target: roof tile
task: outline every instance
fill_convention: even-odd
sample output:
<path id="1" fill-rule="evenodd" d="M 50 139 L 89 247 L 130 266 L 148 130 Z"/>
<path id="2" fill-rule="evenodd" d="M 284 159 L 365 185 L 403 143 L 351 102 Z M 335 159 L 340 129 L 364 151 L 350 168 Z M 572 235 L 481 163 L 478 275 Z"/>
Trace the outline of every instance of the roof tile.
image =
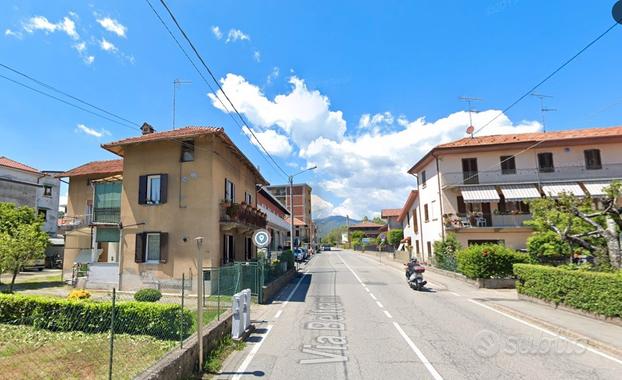
<path id="1" fill-rule="evenodd" d="M 57 177 L 70 177 L 83 175 L 102 174 L 118 174 L 123 172 L 123 159 L 118 159 L 116 160 L 94 161 L 82 165 L 72 169 L 66 172 L 58 174 Z"/>
<path id="2" fill-rule="evenodd" d="M 0 166 L 3 166 L 11 168 L 29 172 L 36 173 L 40 173 L 40 171 L 34 168 L 27 165 L 10 159 L 4 156 L 0 156 Z"/>

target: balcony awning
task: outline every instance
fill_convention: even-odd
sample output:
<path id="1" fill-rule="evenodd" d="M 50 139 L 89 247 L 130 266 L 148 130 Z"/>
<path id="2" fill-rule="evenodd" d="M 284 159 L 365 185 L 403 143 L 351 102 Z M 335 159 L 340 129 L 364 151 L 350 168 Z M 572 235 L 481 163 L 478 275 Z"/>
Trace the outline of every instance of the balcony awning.
<path id="1" fill-rule="evenodd" d="M 504 185 L 499 187 L 504 196 L 506 201 L 519 201 L 532 199 L 536 199 L 541 197 L 540 193 L 535 185 Z"/>
<path id="2" fill-rule="evenodd" d="M 542 189 L 545 195 L 552 197 L 559 197 L 561 193 L 571 194 L 578 197 L 582 197 L 586 195 L 585 194 L 578 183 L 556 183 L 552 184 L 543 184 Z"/>
<path id="3" fill-rule="evenodd" d="M 494 202 L 498 202 L 500 198 L 498 193 L 494 186 L 474 186 L 470 187 L 460 187 L 461 192 L 464 202 L 467 203 Z"/>
<path id="4" fill-rule="evenodd" d="M 609 182 L 584 182 L 583 184 L 589 194 L 593 197 L 603 196 L 605 195 L 604 190 L 604 188 L 609 186 L 612 184 Z"/>

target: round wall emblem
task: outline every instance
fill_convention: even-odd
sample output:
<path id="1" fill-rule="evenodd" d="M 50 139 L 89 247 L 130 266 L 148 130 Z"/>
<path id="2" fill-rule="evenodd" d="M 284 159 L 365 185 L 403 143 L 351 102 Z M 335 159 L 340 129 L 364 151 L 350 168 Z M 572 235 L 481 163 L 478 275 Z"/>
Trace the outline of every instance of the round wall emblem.
<path id="1" fill-rule="evenodd" d="M 256 247 L 260 248 L 264 248 L 270 245 L 271 237 L 268 231 L 264 229 L 259 229 L 254 232 L 252 239 Z"/>

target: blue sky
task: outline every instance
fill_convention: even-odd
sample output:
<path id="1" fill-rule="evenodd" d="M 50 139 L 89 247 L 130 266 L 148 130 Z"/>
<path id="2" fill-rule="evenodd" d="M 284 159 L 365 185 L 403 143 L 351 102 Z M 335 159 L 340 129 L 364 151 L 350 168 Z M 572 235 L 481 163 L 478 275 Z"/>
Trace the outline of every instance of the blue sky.
<path id="1" fill-rule="evenodd" d="M 469 119 L 458 96 L 482 97 L 474 124 L 480 126 L 612 24 L 610 11 L 614 1 L 532 1 L 518 0 L 373 2 L 299 1 L 169 1 L 170 6 L 241 112 L 283 168 L 291 172 L 316 163 L 319 169 L 298 178 L 313 185 L 315 216 L 346 214 L 356 217 L 373 214 L 385 207 L 400 207 L 415 181 L 404 173 L 430 146 L 463 136 Z M 269 181 L 276 183 L 286 180 L 270 165 L 218 104 L 144 1 L 3 1 L 0 6 L 0 62 L 15 68 L 135 122 L 147 121 L 160 130 L 171 129 L 172 81 L 176 78 L 193 81 L 177 91 L 177 125 L 221 125 L 241 148 L 260 168 Z M 0 154 L 44 170 L 65 170 L 93 160 L 115 158 L 99 147 L 101 143 L 135 135 L 137 131 L 104 120 L 31 92 L 0 78 Z M 622 95 L 619 90 L 622 77 L 622 27 L 617 28 L 538 90 L 553 97 L 546 105 L 558 111 L 547 114 L 547 130 L 619 125 L 622 114 Z M 482 133 L 502 133 L 541 130 L 538 100 L 528 97 Z M 158 0 L 151 1 L 172 28 Z M 17 78 L 1 67 L 1 75 Z"/>

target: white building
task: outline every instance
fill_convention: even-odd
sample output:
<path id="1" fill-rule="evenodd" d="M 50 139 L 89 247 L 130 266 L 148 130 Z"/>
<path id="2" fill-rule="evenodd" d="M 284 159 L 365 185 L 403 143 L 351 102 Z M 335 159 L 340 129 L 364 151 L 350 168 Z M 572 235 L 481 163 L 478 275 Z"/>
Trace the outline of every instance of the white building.
<path id="1" fill-rule="evenodd" d="M 271 242 L 270 249 L 273 251 L 280 251 L 287 245 L 290 228 L 290 224 L 287 218 L 290 214 L 289 210 L 269 191 L 264 188 L 260 188 L 257 193 L 257 207 L 267 215 L 267 228 L 271 236 Z"/>
<path id="2" fill-rule="evenodd" d="M 22 163 L 15 161 L 0 155 L 0 202 L 8 202 L 16 204 L 18 206 L 28 206 L 33 208 L 45 219 L 44 231 L 53 236 L 57 234 L 57 226 L 59 202 L 60 183 L 59 179 L 54 177 L 54 173 L 43 172 Z"/>
<path id="3" fill-rule="evenodd" d="M 424 260 L 429 260 L 433 254 L 433 242 L 442 239 L 449 231 L 454 232 L 463 246 L 492 242 L 498 242 L 516 249 L 524 249 L 532 229 L 522 224 L 531 217 L 526 201 L 544 196 L 555 197 L 564 192 L 596 199 L 603 196 L 602 189 L 616 179 L 622 179 L 622 127 L 614 127 L 539 133 L 469 137 L 434 147 L 408 171 L 417 177 L 417 191 L 409 197 L 401 216 L 405 237 L 410 236 L 414 252 L 421 252 Z"/>

